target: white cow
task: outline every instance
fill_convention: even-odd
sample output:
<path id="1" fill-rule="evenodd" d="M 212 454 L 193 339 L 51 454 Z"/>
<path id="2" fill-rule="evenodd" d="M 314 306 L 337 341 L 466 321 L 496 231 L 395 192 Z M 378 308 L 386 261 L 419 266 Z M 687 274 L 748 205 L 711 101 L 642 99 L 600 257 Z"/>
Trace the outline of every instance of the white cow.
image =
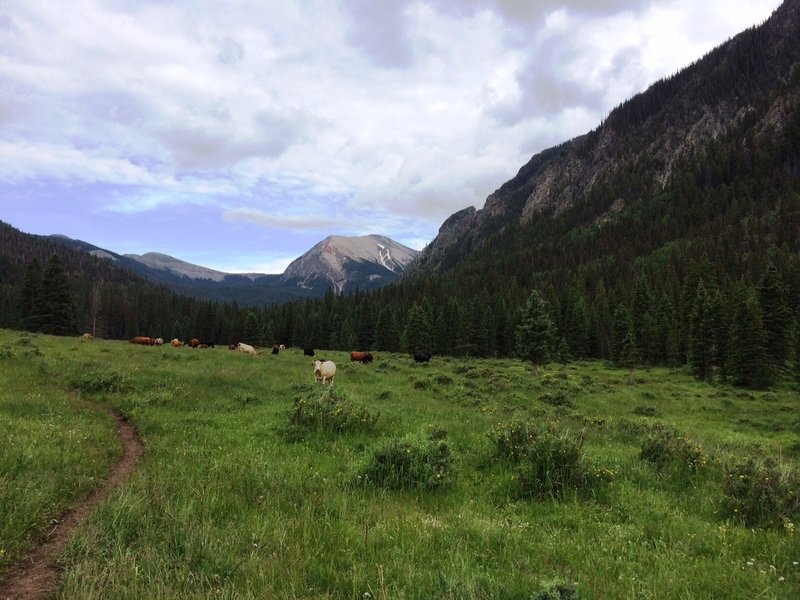
<path id="1" fill-rule="evenodd" d="M 238 351 L 247 353 L 253 355 L 257 355 L 256 351 L 253 346 L 240 342 L 239 341 L 236 348 Z"/>
<path id="2" fill-rule="evenodd" d="M 324 384 L 327 379 L 332 385 L 336 370 L 336 366 L 334 362 L 329 360 L 323 361 L 318 360 L 314 362 L 314 372 L 315 382 L 320 382 Z"/>

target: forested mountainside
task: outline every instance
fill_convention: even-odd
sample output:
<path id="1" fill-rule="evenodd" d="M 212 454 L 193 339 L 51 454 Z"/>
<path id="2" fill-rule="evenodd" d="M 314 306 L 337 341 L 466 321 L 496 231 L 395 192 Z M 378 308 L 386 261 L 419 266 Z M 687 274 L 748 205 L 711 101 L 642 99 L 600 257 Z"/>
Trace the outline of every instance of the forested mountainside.
<path id="1" fill-rule="evenodd" d="M 675 180 L 686 176 L 685 165 L 715 151 L 710 145 L 715 141 L 731 144 L 727 154 L 753 153 L 753 142 L 766 146 L 769 138 L 775 143 L 797 134 L 790 119 L 798 104 L 797 80 L 800 74 L 800 6 L 796 0 L 788 0 L 762 26 L 745 31 L 680 72 L 657 83 L 612 111 L 598 129 L 536 155 L 509 181 L 488 197 L 483 208 L 477 211 L 471 207 L 458 212 L 444 223 L 436 239 L 423 251 L 409 270 L 441 272 L 459 263 L 471 250 L 484 244 L 492 235 L 509 226 L 549 228 L 558 217 L 571 212 L 570 226 L 585 226 L 629 208 L 635 211 L 641 201 L 668 188 Z M 738 168 L 734 162 L 718 168 Z M 733 138 L 745 132 L 748 137 Z"/>
<path id="2" fill-rule="evenodd" d="M 214 308 L 215 318 L 246 341 L 338 349 L 423 350 L 439 354 L 485 356 L 523 356 L 536 360 L 598 357 L 631 367 L 641 364 L 687 365 L 703 380 L 723 378 L 738 385 L 763 387 L 800 369 L 798 310 L 800 303 L 800 38 L 800 0 L 786 1 L 763 26 L 745 31 L 681 72 L 622 104 L 594 131 L 536 156 L 488 199 L 483 210 L 465 209 L 444 222 L 437 238 L 420 256 L 411 276 L 377 290 L 295 302 L 257 310 L 187 303 L 186 315 Z M 544 342 L 535 357 L 517 332 L 538 330 Z M 146 325 L 162 317 L 144 310 L 128 310 L 125 317 Z M 131 330 L 118 311 L 113 336 Z M 162 336 L 162 332 L 139 326 L 137 333 Z M 80 292 L 87 299 L 91 285 Z"/>

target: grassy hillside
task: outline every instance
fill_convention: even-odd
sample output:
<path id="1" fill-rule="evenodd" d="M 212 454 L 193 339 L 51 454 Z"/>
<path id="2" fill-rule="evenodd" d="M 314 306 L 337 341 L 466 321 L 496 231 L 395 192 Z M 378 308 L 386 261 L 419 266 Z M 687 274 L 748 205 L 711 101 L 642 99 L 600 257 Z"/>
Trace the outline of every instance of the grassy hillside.
<path id="1" fill-rule="evenodd" d="M 123 342 L 59 338 L 0 330 L 0 379 L 0 428 L 12 442 L 0 445 L 0 574 L 63 507 L 85 492 L 119 450 L 110 418 L 89 408 L 89 400 L 105 403 L 124 411 L 139 428 L 146 450 L 134 475 L 102 504 L 66 550 L 61 598 L 529 598 L 559 580 L 563 598 L 576 591 L 581 598 L 796 597 L 800 594 L 800 506 L 791 485 L 800 461 L 800 424 L 797 393 L 789 388 L 760 393 L 700 384 L 686 374 L 659 369 L 629 373 L 594 362 L 548 366 L 536 376 L 518 360 L 437 359 L 419 366 L 406 355 L 378 353 L 372 365 L 352 364 L 343 352 L 321 353 L 339 365 L 332 392 L 313 382 L 311 361 L 296 349 L 253 357 L 219 348 L 200 350 L 134 346 Z M 765 461 L 772 456 L 778 465 L 770 472 Z"/>

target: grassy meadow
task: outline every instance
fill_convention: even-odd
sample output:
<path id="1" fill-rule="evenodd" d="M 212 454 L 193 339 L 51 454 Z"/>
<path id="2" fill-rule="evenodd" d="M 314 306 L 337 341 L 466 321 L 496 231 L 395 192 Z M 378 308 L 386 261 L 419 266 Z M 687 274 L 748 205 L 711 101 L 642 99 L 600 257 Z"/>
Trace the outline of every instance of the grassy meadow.
<path id="1" fill-rule="evenodd" d="M 0 329 L 0 575 L 46 529 L 51 519 L 93 487 L 120 453 L 112 419 L 91 403 L 105 403 L 127 414 L 142 436 L 146 450 L 133 476 L 107 498 L 70 543 L 60 562 L 65 570 L 59 597 L 88 599 L 199 598 L 785 598 L 800 597 L 800 525 L 774 507 L 782 499 L 791 511 L 800 511 L 794 483 L 800 461 L 800 399 L 790 386 L 757 392 L 700 384 L 687 375 L 658 368 L 627 373 L 597 362 L 546 366 L 537 376 L 520 360 L 434 358 L 430 364 L 415 364 L 409 355 L 377 353 L 372 365 L 352 364 L 345 352 L 318 352 L 339 365 L 332 389 L 314 383 L 311 361 L 299 348 L 255 357 L 227 350 L 135 346 L 124 342 L 59 338 Z"/>

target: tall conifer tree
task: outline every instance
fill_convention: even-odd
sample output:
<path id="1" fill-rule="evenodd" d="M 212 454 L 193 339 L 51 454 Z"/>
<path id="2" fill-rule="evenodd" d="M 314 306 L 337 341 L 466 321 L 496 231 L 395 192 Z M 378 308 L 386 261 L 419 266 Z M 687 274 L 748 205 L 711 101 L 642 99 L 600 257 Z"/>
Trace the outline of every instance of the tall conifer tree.
<path id="1" fill-rule="evenodd" d="M 515 333 L 516 344 L 515 349 L 516 355 L 522 359 L 530 361 L 537 367 L 545 363 L 550 359 L 553 349 L 554 324 L 547 310 L 547 305 L 545 301 L 537 290 L 533 290 L 521 311 L 520 318 Z"/>

